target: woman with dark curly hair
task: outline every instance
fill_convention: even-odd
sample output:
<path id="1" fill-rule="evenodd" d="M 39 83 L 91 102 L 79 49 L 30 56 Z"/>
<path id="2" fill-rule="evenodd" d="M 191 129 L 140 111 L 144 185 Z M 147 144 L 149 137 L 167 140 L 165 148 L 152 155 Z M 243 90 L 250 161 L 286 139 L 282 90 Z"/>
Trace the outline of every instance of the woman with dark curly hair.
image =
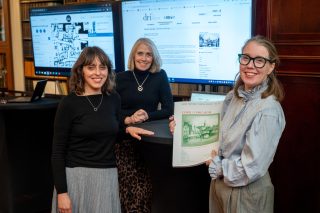
<path id="1" fill-rule="evenodd" d="M 54 191 L 52 212 L 69 213 L 69 212 L 84 213 L 92 212 L 121 213 L 119 196 L 118 175 L 114 150 L 114 146 L 119 129 L 120 123 L 120 112 L 121 104 L 120 97 L 115 90 L 115 77 L 109 57 L 98 47 L 85 47 L 72 68 L 71 78 L 69 82 L 70 86 L 70 94 L 62 99 L 57 110 L 55 119 L 52 155 L 52 164 L 55 190 Z M 143 133 L 144 130 L 128 128 L 127 132 L 138 133 Z"/>

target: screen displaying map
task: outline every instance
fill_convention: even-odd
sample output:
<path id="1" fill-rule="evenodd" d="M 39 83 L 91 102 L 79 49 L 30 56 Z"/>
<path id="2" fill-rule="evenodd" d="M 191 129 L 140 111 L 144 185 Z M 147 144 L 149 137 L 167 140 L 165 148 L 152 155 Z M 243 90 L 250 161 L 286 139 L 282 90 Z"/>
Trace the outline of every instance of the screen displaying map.
<path id="1" fill-rule="evenodd" d="M 115 68 L 115 57 L 114 34 L 112 6 L 106 2 L 101 4 L 91 4 L 77 5 L 56 7 L 38 8 L 31 9 L 30 14 L 30 18 L 35 68 L 36 75 L 45 75 L 69 76 L 71 68 L 84 48 L 88 46 L 97 46 L 103 49 L 110 58 L 113 63 L 113 68 Z"/>

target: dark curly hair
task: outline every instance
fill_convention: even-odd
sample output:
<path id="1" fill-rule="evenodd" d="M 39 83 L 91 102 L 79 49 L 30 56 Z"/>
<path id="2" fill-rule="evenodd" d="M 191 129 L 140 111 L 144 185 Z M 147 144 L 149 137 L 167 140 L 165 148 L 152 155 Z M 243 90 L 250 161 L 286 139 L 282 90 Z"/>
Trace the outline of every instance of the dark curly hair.
<path id="1" fill-rule="evenodd" d="M 74 92 L 78 95 L 80 95 L 84 94 L 84 85 L 83 68 L 84 66 L 92 64 L 96 58 L 98 58 L 101 64 L 107 67 L 108 69 L 108 74 L 106 82 L 104 84 L 101 89 L 102 93 L 104 93 L 108 94 L 114 91 L 115 87 L 115 74 L 113 70 L 112 69 L 112 63 L 107 55 L 101 48 L 94 46 L 92 47 L 85 47 L 82 51 L 77 60 L 73 66 L 71 70 L 71 76 L 69 80 L 69 90 L 70 92 Z"/>

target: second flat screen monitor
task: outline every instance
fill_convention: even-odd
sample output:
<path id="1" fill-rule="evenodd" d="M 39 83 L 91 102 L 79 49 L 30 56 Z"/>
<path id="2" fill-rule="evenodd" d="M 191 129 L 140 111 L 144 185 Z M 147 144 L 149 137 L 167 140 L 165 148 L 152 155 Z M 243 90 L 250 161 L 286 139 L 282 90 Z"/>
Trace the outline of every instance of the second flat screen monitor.
<path id="1" fill-rule="evenodd" d="M 240 68 L 237 59 L 237 54 L 241 52 L 241 48 L 246 40 L 252 36 L 252 0 L 237 0 L 233 1 L 217 0 L 166 0 L 164 1 L 152 0 L 147 1 L 123 1 L 121 7 L 123 27 L 123 33 L 125 65 L 127 68 L 128 58 L 129 54 L 134 43 L 139 37 L 148 37 L 154 41 L 160 53 L 163 63 L 162 68 L 166 70 L 170 82 L 191 83 L 229 85 L 233 84 L 236 74 Z"/>
<path id="2" fill-rule="evenodd" d="M 54 7 L 34 8 L 30 9 L 30 19 L 31 27 L 35 69 L 35 74 L 39 75 L 56 76 L 69 76 L 71 68 L 84 48 L 88 46 L 97 46 L 104 50 L 108 55 L 113 64 L 113 69 L 120 69 L 117 66 L 115 52 L 115 41 L 120 39 L 115 37 L 114 28 L 114 22 L 112 5 L 108 3 L 96 3 L 92 4 L 66 5 Z"/>

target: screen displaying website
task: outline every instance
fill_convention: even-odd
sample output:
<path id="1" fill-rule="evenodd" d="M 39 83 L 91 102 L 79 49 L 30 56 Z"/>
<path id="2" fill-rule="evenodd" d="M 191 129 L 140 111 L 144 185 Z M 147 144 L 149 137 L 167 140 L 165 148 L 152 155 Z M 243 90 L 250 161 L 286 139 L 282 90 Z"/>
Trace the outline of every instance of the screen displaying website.
<path id="1" fill-rule="evenodd" d="M 127 68 L 128 57 L 134 42 L 141 37 L 148 37 L 154 41 L 160 53 L 163 63 L 162 68 L 167 72 L 170 82 L 202 83 L 211 84 L 232 84 L 239 69 L 239 65 L 237 59 L 237 54 L 241 52 L 241 48 L 246 40 L 251 37 L 252 29 L 252 1 L 250 0 L 184 0 L 164 0 L 162 1 L 152 0 L 146 1 L 128 1 L 122 3 L 123 35 L 125 64 Z"/>
<path id="2" fill-rule="evenodd" d="M 115 64 L 113 22 L 112 9 L 109 4 L 99 4 L 95 5 L 81 5 L 68 8 L 63 7 L 49 8 L 33 8 L 30 14 L 30 18 L 35 66 L 44 68 L 36 70 L 40 74 L 55 74 L 51 72 L 54 72 L 58 70 L 55 68 L 71 68 L 77 59 L 84 47 L 91 46 L 97 46 L 104 50 L 109 56 L 111 61 Z M 46 69 L 50 67 L 56 70 Z"/>

